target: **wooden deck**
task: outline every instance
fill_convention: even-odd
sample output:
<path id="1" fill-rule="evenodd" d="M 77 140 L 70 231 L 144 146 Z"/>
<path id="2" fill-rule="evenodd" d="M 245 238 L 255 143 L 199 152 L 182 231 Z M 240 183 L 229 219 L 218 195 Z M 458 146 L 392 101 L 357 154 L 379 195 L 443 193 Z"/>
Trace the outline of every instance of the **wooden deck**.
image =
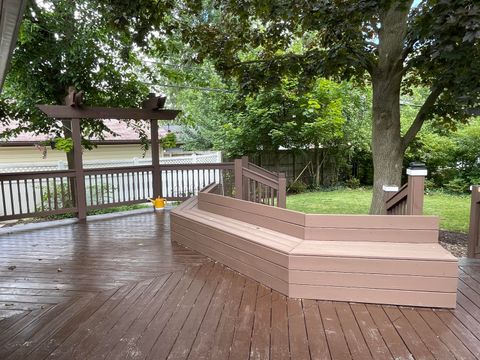
<path id="1" fill-rule="evenodd" d="M 139 215 L 0 236 L 0 359 L 168 359 L 447 359 L 480 359 L 480 260 L 461 260 L 457 309 L 444 310 L 338 302 L 290 299 L 192 251 L 170 242 L 169 213 Z"/>

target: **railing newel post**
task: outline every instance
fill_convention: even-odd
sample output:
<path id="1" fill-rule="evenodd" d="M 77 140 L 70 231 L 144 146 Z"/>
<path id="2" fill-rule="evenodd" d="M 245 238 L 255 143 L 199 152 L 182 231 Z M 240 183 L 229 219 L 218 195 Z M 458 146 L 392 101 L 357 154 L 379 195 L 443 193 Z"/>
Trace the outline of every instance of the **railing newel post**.
<path id="1" fill-rule="evenodd" d="M 243 199 L 243 164 L 242 159 L 235 159 L 234 162 L 234 167 L 235 187 L 235 198 L 239 199 Z"/>
<path id="2" fill-rule="evenodd" d="M 424 191 L 424 184 L 425 178 L 428 173 L 427 169 L 423 163 L 417 162 L 412 162 L 407 170 L 408 180 L 408 187 L 407 204 L 406 215 L 423 215 Z"/>
<path id="3" fill-rule="evenodd" d="M 278 195 L 277 202 L 277 206 L 281 208 L 286 208 L 286 174 L 282 172 L 278 174 L 278 188 L 277 197 Z"/>
<path id="4" fill-rule="evenodd" d="M 469 231 L 468 235 L 467 258 L 476 258 L 478 253 L 480 253 L 480 195 L 480 185 L 471 186 L 471 201 Z"/>

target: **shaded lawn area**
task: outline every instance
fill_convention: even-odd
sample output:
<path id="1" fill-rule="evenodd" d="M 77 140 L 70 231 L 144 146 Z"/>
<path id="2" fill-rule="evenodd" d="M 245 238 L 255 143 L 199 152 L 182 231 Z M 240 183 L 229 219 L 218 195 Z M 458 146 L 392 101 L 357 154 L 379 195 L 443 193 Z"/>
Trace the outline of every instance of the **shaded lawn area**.
<path id="1" fill-rule="evenodd" d="M 311 192 L 295 195 L 291 195 L 287 197 L 287 208 L 308 213 L 333 214 L 368 214 L 372 193 L 372 189 L 340 189 L 342 190 Z M 453 195 L 440 192 L 434 192 L 425 196 L 424 211 L 424 215 L 436 215 L 440 217 L 440 226 L 442 230 L 462 232 L 468 232 L 470 207 L 470 197 L 467 195 Z"/>

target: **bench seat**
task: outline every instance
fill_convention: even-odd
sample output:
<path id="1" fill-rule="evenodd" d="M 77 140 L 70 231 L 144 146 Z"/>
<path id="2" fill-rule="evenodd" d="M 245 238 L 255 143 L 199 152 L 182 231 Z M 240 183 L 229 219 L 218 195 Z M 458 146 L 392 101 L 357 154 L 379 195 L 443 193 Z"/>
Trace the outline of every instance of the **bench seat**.
<path id="1" fill-rule="evenodd" d="M 172 211 L 171 219 L 173 240 L 205 255 L 290 297 L 387 304 L 454 308 L 456 301 L 457 277 L 457 259 L 439 245 L 429 240 L 425 243 L 366 241 L 313 240 L 294 236 L 230 217 L 199 209 L 198 198 L 194 197 Z"/>

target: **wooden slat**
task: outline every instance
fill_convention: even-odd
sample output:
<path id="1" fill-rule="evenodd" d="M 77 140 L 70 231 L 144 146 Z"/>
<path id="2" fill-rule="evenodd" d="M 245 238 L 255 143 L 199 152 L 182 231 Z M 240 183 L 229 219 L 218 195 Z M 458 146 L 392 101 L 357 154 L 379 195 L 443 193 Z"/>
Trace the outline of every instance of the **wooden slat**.
<path id="1" fill-rule="evenodd" d="M 387 242 L 394 242 L 410 244 L 421 243 L 427 243 L 438 244 L 438 229 L 432 230 L 389 229 L 377 229 L 373 228 L 369 229 L 335 228 L 314 228 L 306 227 L 304 237 L 306 240 L 331 241 L 354 241 Z"/>
<path id="2" fill-rule="evenodd" d="M 382 304 L 392 304 L 430 307 L 449 308 L 454 308 L 456 305 L 456 293 L 429 292 L 381 289 L 371 288 L 358 288 L 346 287 L 324 286 L 319 286 L 290 284 L 288 293 L 290 297 L 313 299 L 319 299 L 341 301 L 358 302 Z"/>
<path id="3" fill-rule="evenodd" d="M 147 120 L 151 119 L 164 120 L 173 120 L 181 111 L 164 109 L 154 110 L 134 108 L 118 108 L 96 107 L 89 107 L 85 106 L 79 107 L 74 107 L 62 105 L 37 105 L 38 110 L 39 109 L 49 117 L 60 119 L 78 119 L 114 119 L 137 120 Z"/>
<path id="4" fill-rule="evenodd" d="M 404 259 L 409 260 L 433 261 L 449 262 L 455 266 L 457 261 L 454 256 L 438 244 L 411 244 L 389 243 L 361 242 L 353 241 L 340 241 L 336 242 L 332 241 L 302 241 L 291 253 L 297 255 L 313 255 L 346 257 L 365 258 L 374 258 L 381 259 L 388 258 L 394 260 L 396 259 L 400 260 Z"/>
<path id="5" fill-rule="evenodd" d="M 204 286 L 195 300 L 195 305 L 182 326 L 168 355 L 168 359 L 176 360 L 187 359 L 189 352 L 192 347 L 196 337 L 216 290 L 225 274 L 225 270 L 221 265 L 217 263 Z M 154 352 L 155 356 L 159 356 L 161 359 L 161 354 Z M 169 328 L 169 333 L 174 331 L 174 329 Z M 162 341 L 162 347 L 166 344 Z"/>
<path id="6" fill-rule="evenodd" d="M 250 264 L 239 261 L 236 257 L 216 251 L 214 248 L 208 247 L 199 247 L 196 241 L 192 239 L 189 239 L 179 234 L 174 234 L 176 241 L 192 249 L 197 249 L 206 255 L 219 261 L 237 271 L 241 272 L 241 273 L 259 281 L 284 294 L 288 294 L 288 284 L 287 282 L 260 270 Z"/>
<path id="7" fill-rule="evenodd" d="M 213 346 L 214 338 L 212 335 L 212 330 L 217 328 L 224 308 L 224 304 L 229 299 L 227 298 L 231 291 L 235 290 L 235 284 L 233 280 L 234 274 L 232 271 L 225 269 L 224 275 L 219 286 L 217 288 L 210 303 L 207 311 L 198 331 L 198 332 L 194 338 L 194 342 L 189 350 L 188 357 L 190 359 L 206 359 L 208 356 Z"/>
<path id="8" fill-rule="evenodd" d="M 287 304 L 285 296 L 275 292 L 272 295 L 271 324 L 271 360 L 279 360 L 290 359 L 288 325 Z"/>
<path id="9" fill-rule="evenodd" d="M 397 307 L 385 307 L 383 308 L 389 319 L 403 340 L 415 359 L 434 359 L 434 357 L 424 343 L 415 330 L 404 316 Z"/>
<path id="10" fill-rule="evenodd" d="M 372 358 L 370 351 L 368 348 L 351 309 L 348 303 L 335 303 L 334 306 L 336 311 L 351 354 L 354 359 L 363 359 L 367 360 Z"/>
<path id="11" fill-rule="evenodd" d="M 337 315 L 333 303 L 328 301 L 319 301 L 318 304 L 323 323 L 325 329 L 326 337 L 332 359 L 335 360 L 345 360 L 352 359 L 348 346 Z"/>
<path id="12" fill-rule="evenodd" d="M 229 291 L 227 300 L 225 304 L 217 327 L 214 333 L 212 331 L 213 343 L 209 355 L 210 359 L 219 360 L 228 359 L 235 331 L 235 322 L 246 285 L 246 278 L 236 274 L 233 279 L 232 286 Z M 197 359 L 192 357 L 192 360 Z"/>
<path id="13" fill-rule="evenodd" d="M 289 298 L 287 301 L 288 307 L 289 338 L 291 359 L 299 360 L 306 359 L 310 359 L 310 354 L 308 345 L 306 329 L 305 322 L 301 300 L 297 299 L 293 299 Z"/>
<path id="14" fill-rule="evenodd" d="M 270 355 L 270 335 L 271 313 L 271 289 L 260 285 L 257 292 L 257 296 L 255 308 L 254 323 L 249 358 L 253 360 L 260 360 L 269 359 Z"/>
<path id="15" fill-rule="evenodd" d="M 371 354 L 373 359 L 384 360 L 393 359 L 393 358 L 383 338 L 381 333 L 375 324 L 369 312 L 364 304 L 350 304 L 350 307 L 355 317 L 361 332 Z"/>
<path id="16" fill-rule="evenodd" d="M 247 212 L 255 213 L 255 214 L 284 221 L 298 225 L 305 225 L 305 215 L 304 213 L 268 206 L 261 204 L 257 204 L 246 201 L 231 198 L 215 194 L 205 193 L 201 192 L 199 195 L 199 203 L 206 202 Z"/>
<path id="17" fill-rule="evenodd" d="M 371 273 L 409 275 L 454 277 L 457 271 L 456 263 L 452 262 L 423 260 L 412 261 L 407 259 L 388 259 L 366 258 L 360 258 L 333 256 L 325 256 L 319 257 L 290 255 L 289 260 L 290 268 L 294 269 L 310 271 L 319 271 L 352 272 L 353 269 L 360 273 Z"/>
<path id="18" fill-rule="evenodd" d="M 318 307 L 317 302 L 312 300 L 303 300 L 305 322 L 308 340 L 310 352 L 312 359 L 325 360 L 331 359 L 327 341 L 325 334 L 325 331 Z"/>
<path id="19" fill-rule="evenodd" d="M 286 222 L 269 217 L 265 217 L 258 214 L 243 211 L 211 203 L 200 203 L 199 208 L 204 211 L 230 218 L 250 224 L 255 225 L 280 232 L 287 235 L 303 239 L 304 235 L 304 228 L 298 225 Z M 261 206 L 265 206 L 267 205 L 255 204 Z"/>

